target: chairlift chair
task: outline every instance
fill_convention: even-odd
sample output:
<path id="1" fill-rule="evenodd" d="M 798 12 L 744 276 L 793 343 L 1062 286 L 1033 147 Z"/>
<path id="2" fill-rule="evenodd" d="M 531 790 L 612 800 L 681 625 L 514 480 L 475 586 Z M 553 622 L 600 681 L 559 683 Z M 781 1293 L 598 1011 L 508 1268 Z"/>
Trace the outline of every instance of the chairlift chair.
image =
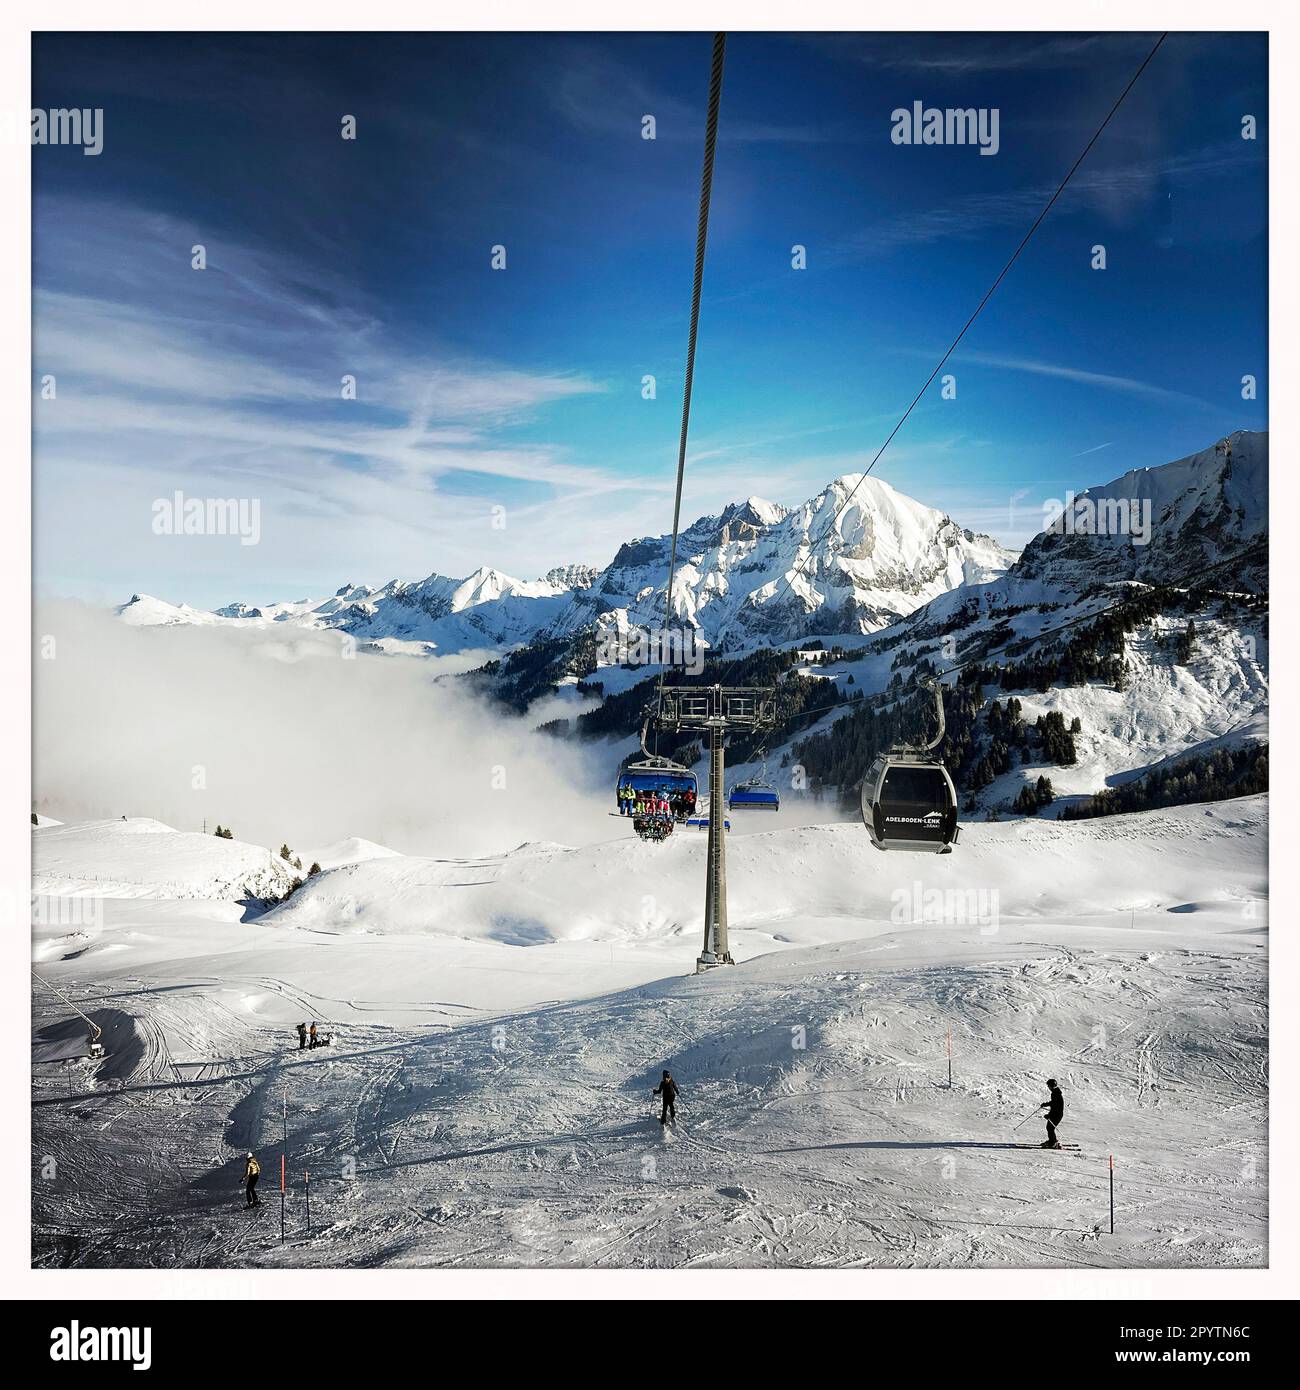
<path id="1" fill-rule="evenodd" d="M 665 791 L 669 796 L 692 791 L 698 796 L 698 780 L 695 773 L 689 769 L 666 758 L 652 757 L 627 766 L 620 772 L 616 786 L 616 804 L 619 792 L 627 788 L 637 791 Z"/>
<path id="2" fill-rule="evenodd" d="M 751 780 L 734 785 L 728 797 L 728 810 L 756 810 L 776 812 L 780 807 L 780 796 L 776 788 L 769 783 L 761 780 Z"/>
<path id="3" fill-rule="evenodd" d="M 669 799 L 689 793 L 693 794 L 698 804 L 698 778 L 690 769 L 670 759 L 651 753 L 646 745 L 650 721 L 647 714 L 640 736 L 643 757 L 620 770 L 616 783 L 616 812 L 624 815 L 622 795 L 625 789 L 641 792 L 661 792 Z M 687 813 L 683 810 L 676 816 L 677 820 L 685 820 Z"/>
<path id="4" fill-rule="evenodd" d="M 686 820 L 687 828 L 708 831 L 712 810 L 710 801 L 707 797 L 702 804 L 698 806 L 696 812 Z M 724 812 L 722 820 L 723 830 L 731 831 L 731 824 L 728 816 Z"/>

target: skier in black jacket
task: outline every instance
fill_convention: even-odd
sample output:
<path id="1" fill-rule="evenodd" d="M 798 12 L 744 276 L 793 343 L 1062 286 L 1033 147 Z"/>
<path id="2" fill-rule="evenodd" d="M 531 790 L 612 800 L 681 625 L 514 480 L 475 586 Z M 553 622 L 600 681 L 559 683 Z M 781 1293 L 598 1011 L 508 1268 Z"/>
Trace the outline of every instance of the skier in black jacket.
<path id="1" fill-rule="evenodd" d="M 653 1095 L 662 1095 L 662 1109 L 660 1119 L 660 1124 L 665 1124 L 671 1119 L 675 1124 L 675 1100 L 679 1093 L 679 1087 L 668 1070 L 663 1070 L 661 1084 L 654 1089 Z"/>
<path id="2" fill-rule="evenodd" d="M 1064 1109 L 1063 1095 L 1056 1079 L 1049 1079 L 1047 1083 L 1051 1098 L 1039 1106 L 1048 1110 L 1046 1118 L 1047 1140 L 1040 1146 L 1046 1148 L 1059 1149 L 1061 1146 L 1056 1137 L 1056 1127 L 1062 1120 Z"/>

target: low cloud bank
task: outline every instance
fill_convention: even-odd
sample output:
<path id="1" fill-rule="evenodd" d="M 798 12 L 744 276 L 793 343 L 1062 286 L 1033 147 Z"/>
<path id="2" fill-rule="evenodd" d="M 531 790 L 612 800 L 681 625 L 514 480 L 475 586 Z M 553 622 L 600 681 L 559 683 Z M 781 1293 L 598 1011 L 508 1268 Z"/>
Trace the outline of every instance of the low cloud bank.
<path id="1" fill-rule="evenodd" d="M 434 661 L 360 654 L 346 660 L 336 633 L 191 627 L 131 628 L 107 613 L 68 601 L 40 603 L 35 616 L 34 788 L 38 809 L 62 819 L 150 815 L 181 830 L 231 826 L 236 838 L 267 845 L 320 846 L 354 834 L 408 853 L 459 857 L 498 852 L 532 839 L 579 844 L 618 833 L 608 817 L 613 760 L 608 753 L 540 735 L 526 721 L 493 711 L 442 676 L 456 669 Z"/>

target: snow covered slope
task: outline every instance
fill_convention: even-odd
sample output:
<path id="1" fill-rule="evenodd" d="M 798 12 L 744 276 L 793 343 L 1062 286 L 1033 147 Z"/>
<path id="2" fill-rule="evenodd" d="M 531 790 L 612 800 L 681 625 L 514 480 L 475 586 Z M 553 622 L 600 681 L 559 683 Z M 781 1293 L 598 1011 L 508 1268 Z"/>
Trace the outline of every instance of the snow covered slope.
<path id="1" fill-rule="evenodd" d="M 900 676 L 905 685 L 921 661 L 957 680 L 955 667 L 973 664 L 991 671 L 1024 662 L 1018 684 L 1003 671 L 984 684 L 987 699 L 1020 698 L 1028 723 L 1053 710 L 1079 723 L 1077 764 L 1068 766 L 1031 761 L 1003 774 L 974 794 L 977 811 L 1008 811 L 1022 785 L 1046 775 L 1059 799 L 1046 814 L 1058 814 L 1070 801 L 1132 779 L 1169 760 L 1268 739 L 1269 630 L 1267 605 L 1268 435 L 1239 431 L 1211 448 L 1161 467 L 1137 469 L 1078 496 L 1100 516 L 1114 503 L 1129 520 L 1119 532 L 1041 533 L 1005 573 L 986 584 L 965 586 L 941 594 L 866 644 L 844 643 L 850 658 L 809 672 L 834 683 L 841 693 L 877 694 Z M 1096 618 L 1147 597 L 1152 605 L 1123 632 L 1116 675 L 1079 682 L 1079 657 L 1069 651 Z M 805 733 L 773 743 L 770 754 L 778 762 Z M 1186 594 L 1204 577 L 1215 592 L 1191 601 Z M 1109 635 L 1090 641 L 1093 658 L 1111 650 Z M 1129 525 L 1135 517 L 1150 530 L 1141 544 Z M 1175 591 L 1171 596 L 1147 588 L 1158 581 Z M 1187 636 L 1190 653 L 1178 651 Z"/>
<path id="2" fill-rule="evenodd" d="M 1050 712 L 1060 712 L 1068 728 L 1078 718 L 1077 763 L 1068 766 L 1032 758 L 998 777 L 975 795 L 978 813 L 995 808 L 1008 812 L 1020 787 L 1046 775 L 1058 800 L 1040 814 L 1056 815 L 1072 802 L 1139 776 L 1166 761 L 1269 740 L 1269 642 L 1267 613 L 1239 609 L 1226 613 L 1216 600 L 1189 614 L 1196 630 L 1189 658 L 1176 660 L 1174 648 L 1188 626 L 1189 615 L 1157 614 L 1123 636 L 1121 684 L 1096 681 L 1039 688 L 1036 683 L 989 685 L 984 692 L 989 701 L 1019 698 L 1027 724 Z M 901 654 L 926 657 L 942 665 L 946 658 L 937 634 L 954 635 L 960 657 L 976 656 L 995 635 L 1004 660 L 1008 635 L 1027 636 L 1094 614 L 1115 598 L 1105 595 L 1042 608 L 1033 604 L 1009 614 L 1003 607 L 954 627 L 936 616 L 937 604 L 928 609 L 928 623 L 900 635 L 904 640 L 883 654 L 821 667 L 816 673 L 843 691 L 851 675 L 858 690 L 882 690 L 893 674 L 892 661 Z M 804 735 L 795 734 L 768 753 L 774 763 Z M 1048 653 L 1072 634 L 1069 629 L 1035 650 Z M 974 590 L 967 603 L 973 609 L 982 590 Z M 744 766 L 736 765 L 733 776 L 744 776 Z M 843 714 L 828 715 L 825 726 Z"/>
<path id="3" fill-rule="evenodd" d="M 185 604 L 173 604 L 149 595 L 133 594 L 129 600 L 115 609 L 117 615 L 125 622 L 133 626 L 162 626 L 186 624 L 193 625 L 213 625 L 223 620 L 225 613 L 211 613 L 195 609 Z"/>
<path id="4" fill-rule="evenodd" d="M 988 905 L 996 896 L 999 921 L 1085 909 L 1090 914 L 1179 907 L 1203 899 L 1234 905 L 1266 895 L 1263 857 L 1252 868 L 1243 850 L 1261 844 L 1267 799 L 1258 797 L 1071 824 L 1031 821 L 964 825 L 958 854 L 936 857 L 880 854 L 856 823 L 809 826 L 732 836 L 728 846 L 729 904 L 733 949 L 747 955 L 782 944 L 810 944 L 861 932 L 863 922 L 912 920 L 914 884 Z M 699 952 L 706 837 L 681 833 L 659 846 L 629 836 L 595 846 L 528 845 L 500 857 L 469 862 L 405 857 L 373 860 L 316 875 L 285 903 L 262 919 L 264 926 L 336 933 L 427 934 L 532 946 L 555 942 L 680 943 L 684 960 Z"/>
<path id="5" fill-rule="evenodd" d="M 1060 711 L 1068 727 L 1078 717 L 1082 730 L 1074 737 L 1079 760 L 1071 767 L 1031 762 L 987 787 L 980 804 L 993 805 L 1015 794 L 1021 784 L 1042 774 L 1050 778 L 1058 800 L 1042 814 L 1056 814 L 1073 799 L 1130 781 L 1163 764 L 1185 757 L 1269 740 L 1268 639 L 1261 626 L 1238 619 L 1230 623 L 1204 616 L 1198 621 L 1195 651 L 1186 665 L 1170 660 L 1169 649 L 1186 623 L 1159 617 L 1129 636 L 1125 646 L 1126 687 L 1094 684 L 1020 693 L 1025 718 L 1031 722 L 1048 711 Z"/>
<path id="6" fill-rule="evenodd" d="M 58 1159 L 55 1178 L 33 1185 L 36 1265 L 128 1266 L 1165 1267 L 1257 1267 L 1267 1259 L 1265 799 L 1252 799 L 1080 825 L 989 826 L 949 860 L 900 863 L 866 849 L 857 827 L 775 832 L 732 840 L 741 965 L 698 977 L 687 973 L 699 943 L 665 923 L 634 945 L 635 916 L 611 924 L 625 939 L 509 946 L 498 940 L 331 934 L 325 918 L 289 931 L 296 903 L 253 923 L 200 903 L 112 902 L 99 937 L 43 945 L 41 970 L 105 1028 L 109 1056 L 97 1063 L 75 1053 L 79 1023 L 52 994 L 35 997 L 33 1142 Z M 578 917 L 597 905 L 676 893 L 684 864 L 593 881 L 590 860 L 555 866 L 552 848 L 525 847 L 514 883 Z M 301 1180 L 289 1189 L 290 1244 L 270 1218 L 239 1211 L 238 1174 L 246 1148 L 274 1158 L 287 1093 L 290 1172 L 312 1171 L 312 1233 L 306 1234 Z M 384 909 L 425 896 L 464 902 L 471 930 L 487 916 L 472 890 L 504 875 L 487 861 L 440 867 L 437 887 L 425 861 L 404 861 L 418 873 Z M 1032 1116 L 1048 1074 L 1062 1080 L 1067 1108 L 1062 1133 L 1079 1151 L 1042 1154 Z M 684 1088 L 677 1129 L 665 1135 L 651 1117 L 651 1086 L 668 1066 Z M 336 1036 L 330 1049 L 298 1054 L 291 1027 L 314 1017 Z M 620 988 L 607 982 L 634 957 L 665 978 Z M 375 861 L 319 876 L 304 892 L 404 862 Z M 1116 1234 L 1107 1231 L 1107 1160 L 1117 1161 Z M 952 908 L 990 902 L 980 887 L 1002 890 L 998 918 Z"/>
<path id="7" fill-rule="evenodd" d="M 375 842 L 353 836 L 316 849 L 304 849 L 299 857 L 306 866 L 316 862 L 323 869 L 336 868 L 378 858 L 397 857 L 397 852 Z"/>
<path id="8" fill-rule="evenodd" d="M 1268 488 L 1268 433 L 1239 431 L 1204 450 L 1163 466 L 1133 469 L 1103 486 L 1082 490 L 1063 523 L 1038 535 L 1026 548 L 1008 578 L 1023 581 L 1041 580 L 1077 591 L 1094 584 L 1125 579 L 1173 581 L 1193 576 L 1267 538 L 1269 519 Z M 1262 557 L 1253 574 L 1237 574 L 1245 588 L 1267 571 Z M 1128 522 L 1100 532 L 1097 522 L 1119 521 L 1127 513 Z M 1149 537 L 1135 544 L 1140 533 Z"/>
<path id="9" fill-rule="evenodd" d="M 297 878 L 288 865 L 262 847 L 208 835 L 176 831 L 157 820 L 136 817 L 34 828 L 32 837 L 33 891 L 40 894 L 71 894 L 111 898 L 126 897 L 235 900 L 281 896 Z"/>

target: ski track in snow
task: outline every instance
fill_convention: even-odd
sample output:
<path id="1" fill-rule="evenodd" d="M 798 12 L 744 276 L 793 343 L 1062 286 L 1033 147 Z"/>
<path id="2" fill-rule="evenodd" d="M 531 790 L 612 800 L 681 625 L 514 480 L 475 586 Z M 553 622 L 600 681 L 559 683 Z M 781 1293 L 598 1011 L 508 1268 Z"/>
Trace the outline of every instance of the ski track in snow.
<path id="1" fill-rule="evenodd" d="M 106 1059 L 34 1062 L 34 1264 L 71 1267 L 972 1267 L 1259 1266 L 1267 1261 L 1266 965 L 1264 924 L 1225 890 L 1225 864 L 1235 863 L 1234 892 L 1263 876 L 1264 798 L 1101 823 L 1072 841 L 1095 855 L 1099 894 L 1109 879 L 1102 846 L 1149 839 L 1147 906 L 1077 898 L 1050 913 L 1029 911 L 1012 886 L 1033 843 L 1054 847 L 1076 827 L 993 828 L 966 869 L 1006 885 L 1000 927 L 892 924 L 874 901 L 849 940 L 843 921 L 800 915 L 800 860 L 771 853 L 788 842 L 821 877 L 845 872 L 840 832 L 775 831 L 745 870 L 776 857 L 765 899 L 734 928 L 740 966 L 692 977 L 695 930 L 609 949 L 603 973 L 563 943 L 523 948 L 436 937 L 348 937 L 233 920 L 218 904 L 206 920 L 193 903 L 120 903 L 88 946 L 60 956 L 58 936 L 39 937 L 44 972 L 105 1027 Z M 1043 1154 L 1037 1114 L 1045 1075 L 1060 1077 L 1068 1104 L 1061 1136 L 1081 1149 Z M 70 1037 L 67 1008 L 41 990 L 33 1000 L 37 1040 Z M 279 1243 L 278 1189 L 282 1098 L 290 1113 L 288 1243 Z M 663 1132 L 650 1091 L 667 1065 L 682 1084 L 677 1126 Z M 242 1209 L 242 1154 L 252 1147 L 262 1160 L 261 1209 Z M 330 1048 L 298 1053 L 291 1024 L 316 1017 L 337 1037 Z M 907 879 L 941 870 L 866 854 L 863 872 Z M 1116 1154 L 1116 1235 L 1108 1234 L 1107 1157 Z M 302 1170 L 311 1170 L 312 1234 L 306 1235 Z M 945 1036 L 952 1026 L 955 1081 L 947 1086 Z M 543 881 L 553 865 L 534 852 L 529 869 Z M 771 951 L 776 921 L 795 947 Z"/>

